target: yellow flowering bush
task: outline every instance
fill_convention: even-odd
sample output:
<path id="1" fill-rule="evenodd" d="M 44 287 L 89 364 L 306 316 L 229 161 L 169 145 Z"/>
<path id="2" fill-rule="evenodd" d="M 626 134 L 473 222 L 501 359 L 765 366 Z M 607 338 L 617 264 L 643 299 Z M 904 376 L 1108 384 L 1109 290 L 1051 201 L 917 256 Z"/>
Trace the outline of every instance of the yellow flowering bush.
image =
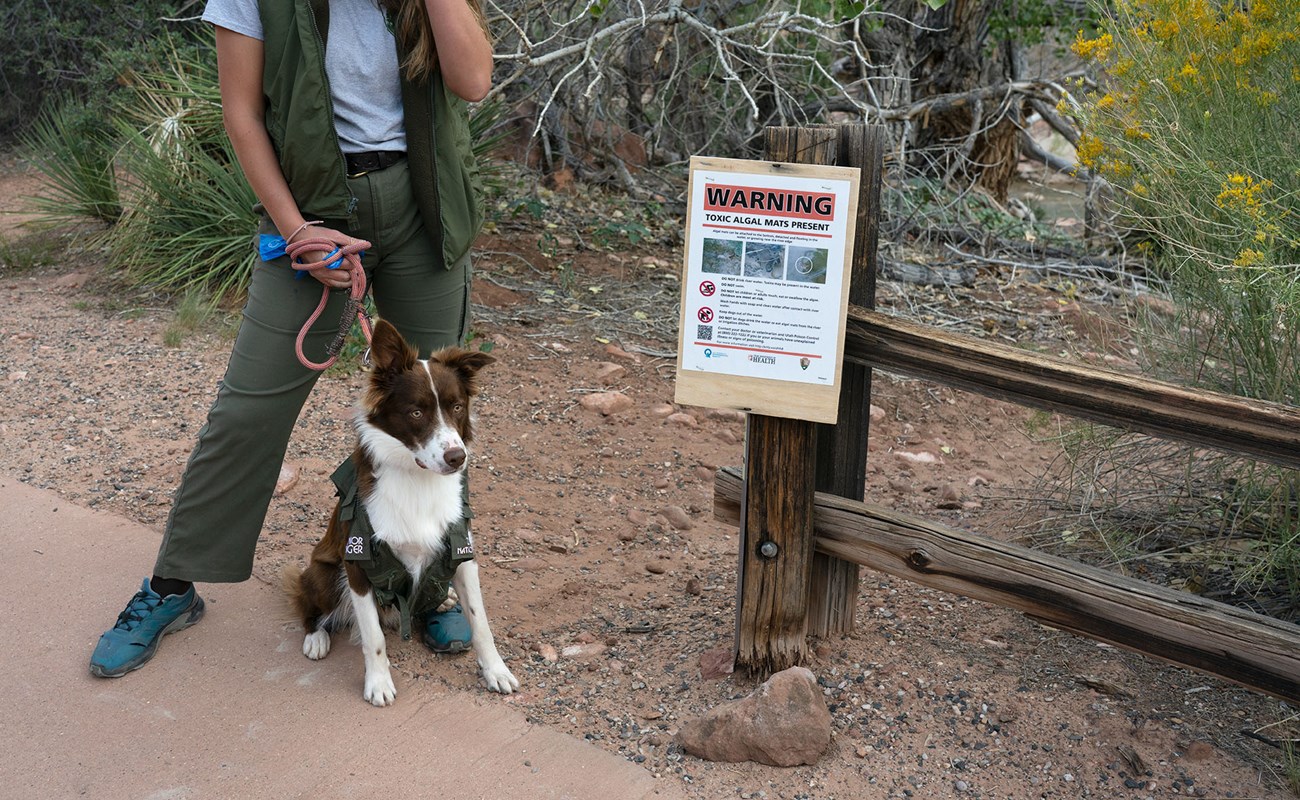
<path id="1" fill-rule="evenodd" d="M 1145 341 L 1149 368 L 1167 379 L 1300 406 L 1300 0 L 1108 0 L 1097 36 L 1080 35 L 1072 49 L 1096 68 L 1098 83 L 1080 85 L 1061 104 L 1081 126 L 1077 162 L 1111 184 L 1121 224 L 1141 233 L 1136 251 L 1173 292 L 1178 312 L 1171 320 L 1156 318 L 1135 333 Z M 1300 597 L 1300 517 L 1294 508 L 1300 473 L 1254 465 L 1247 461 L 1189 456 L 1186 475 L 1211 476 L 1227 488 L 1217 509 L 1209 498 L 1202 513 L 1229 526 L 1255 526 L 1263 546 L 1253 551 L 1256 560 L 1233 577 L 1241 584 L 1262 587 L 1281 579 Z M 1131 463 L 1111 452 L 1141 487 L 1146 455 Z"/>
<path id="2" fill-rule="evenodd" d="M 1097 36 L 1078 35 L 1072 50 L 1099 69 L 1101 85 L 1094 91 L 1082 90 L 1067 104 L 1084 132 L 1077 149 L 1077 161 L 1115 186 L 1122 220 L 1151 236 L 1151 264 L 1168 280 L 1187 311 L 1191 364 L 1209 357 L 1232 367 L 1226 390 L 1300 405 L 1300 44 L 1300 2 L 1286 0 L 1115 0 L 1103 16 Z M 1178 376 L 1191 382 L 1206 372 Z"/>

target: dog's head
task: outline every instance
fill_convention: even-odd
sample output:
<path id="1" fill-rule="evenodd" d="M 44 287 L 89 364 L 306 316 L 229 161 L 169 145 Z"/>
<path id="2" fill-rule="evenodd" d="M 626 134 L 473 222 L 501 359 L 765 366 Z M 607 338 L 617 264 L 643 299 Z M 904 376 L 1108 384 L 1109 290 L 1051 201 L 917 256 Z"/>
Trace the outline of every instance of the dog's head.
<path id="1" fill-rule="evenodd" d="M 460 470 L 466 459 L 466 445 L 473 439 L 469 400 L 477 393 L 476 379 L 478 371 L 496 360 L 485 353 L 453 347 L 438 351 L 427 360 L 421 360 L 390 323 L 380 320 L 374 328 L 371 346 L 372 372 L 358 423 L 364 445 L 386 462 L 408 458 L 417 467 L 448 475 Z M 399 445 L 410 454 L 404 457 Z"/>

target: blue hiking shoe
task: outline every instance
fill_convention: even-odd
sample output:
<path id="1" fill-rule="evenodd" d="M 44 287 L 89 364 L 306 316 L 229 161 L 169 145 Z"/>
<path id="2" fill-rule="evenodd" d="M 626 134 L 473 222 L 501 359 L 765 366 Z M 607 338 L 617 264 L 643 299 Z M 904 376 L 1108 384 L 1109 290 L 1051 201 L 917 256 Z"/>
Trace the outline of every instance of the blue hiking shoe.
<path id="1" fill-rule="evenodd" d="M 423 643 L 435 653 L 445 654 L 462 652 L 470 647 L 472 635 L 468 621 L 458 604 L 447 611 L 440 613 L 431 613 L 427 615 L 422 636 Z"/>
<path id="2" fill-rule="evenodd" d="M 90 660 L 90 672 L 97 677 L 119 677 L 142 666 L 152 658 L 163 635 L 186 628 L 200 620 L 204 612 L 204 603 L 192 585 L 186 593 L 163 598 L 151 590 L 149 578 L 145 578 L 142 586 L 119 615 L 114 627 L 102 635 Z"/>

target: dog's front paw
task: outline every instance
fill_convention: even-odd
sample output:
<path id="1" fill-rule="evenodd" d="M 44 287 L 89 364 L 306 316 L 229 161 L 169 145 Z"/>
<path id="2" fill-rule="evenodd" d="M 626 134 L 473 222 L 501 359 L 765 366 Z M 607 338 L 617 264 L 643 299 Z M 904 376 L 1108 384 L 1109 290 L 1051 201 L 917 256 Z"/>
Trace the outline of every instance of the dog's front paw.
<path id="1" fill-rule="evenodd" d="M 378 707 L 382 707 L 390 705 L 395 701 L 396 693 L 395 687 L 390 673 L 386 670 L 379 674 L 366 674 L 363 696 L 365 700 Z"/>
<path id="2" fill-rule="evenodd" d="M 329 632 L 319 629 L 305 636 L 303 646 L 303 652 L 306 657 L 313 660 L 323 659 L 329 652 L 331 643 Z"/>
<path id="3" fill-rule="evenodd" d="M 489 690 L 505 694 L 509 694 L 517 690 L 520 685 L 518 680 L 499 657 L 493 664 L 481 665 L 482 675 Z"/>

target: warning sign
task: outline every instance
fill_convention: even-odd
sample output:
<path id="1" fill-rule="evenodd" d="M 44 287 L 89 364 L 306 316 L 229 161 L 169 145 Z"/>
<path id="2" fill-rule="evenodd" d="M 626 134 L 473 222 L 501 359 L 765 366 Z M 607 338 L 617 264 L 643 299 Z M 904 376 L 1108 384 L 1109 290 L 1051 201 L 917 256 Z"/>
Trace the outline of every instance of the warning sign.
<path id="1" fill-rule="evenodd" d="M 859 175 L 858 169 L 696 157 L 692 158 L 679 348 L 677 402 L 738 408 L 765 414 L 831 422 L 836 417 Z"/>

